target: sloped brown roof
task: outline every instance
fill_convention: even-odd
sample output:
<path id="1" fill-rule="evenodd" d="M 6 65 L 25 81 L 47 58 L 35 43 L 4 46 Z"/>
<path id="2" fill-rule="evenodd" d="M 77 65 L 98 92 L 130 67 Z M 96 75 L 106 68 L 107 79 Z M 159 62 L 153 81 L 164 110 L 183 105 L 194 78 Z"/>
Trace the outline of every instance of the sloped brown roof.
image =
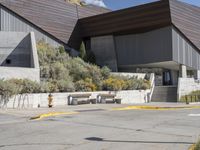
<path id="1" fill-rule="evenodd" d="M 81 28 L 82 33 L 82 37 L 101 36 L 101 35 L 116 34 L 135 33 L 144 32 L 155 29 L 167 26 L 174 25 L 193 45 L 200 50 L 200 8 L 198 7 L 174 0 L 163 0 L 159 1 L 142 5 L 125 9 L 107 13 L 81 19 L 79 21 Z"/>
<path id="2" fill-rule="evenodd" d="M 0 3 L 4 6 L 30 22 L 48 33 L 61 41 L 67 44 L 77 22 L 78 18 L 81 18 L 95 15 L 110 11 L 108 9 L 100 8 L 102 7 L 90 6 L 90 5 L 82 7 L 74 5 L 69 3 L 64 0 L 0 0 Z"/>
<path id="3" fill-rule="evenodd" d="M 165 26 L 170 25 L 171 21 L 170 20 L 170 14 L 169 5 L 168 1 L 158 1 L 160 2 L 156 2 L 142 5 L 125 9 L 112 12 L 99 15 L 80 19 L 80 21 L 82 28 L 82 34 L 84 37 L 91 36 L 95 36 L 107 34 L 111 34 L 127 32 L 130 33 L 131 31 L 134 32 L 138 32 L 141 30 L 145 32 L 145 30 L 153 29 Z"/>
<path id="4" fill-rule="evenodd" d="M 186 39 L 187 38 L 200 50 L 200 7 L 195 6 L 178 1 L 174 0 L 170 0 L 170 4 L 171 20 L 172 24 L 181 32 L 185 35 Z"/>
<path id="5" fill-rule="evenodd" d="M 171 25 L 175 26 L 194 46 L 200 50 L 200 8 L 198 7 L 174 0 L 163 0 L 138 6 L 116 11 L 111 12 L 107 9 L 102 8 L 93 6 L 86 6 L 82 7 L 67 3 L 63 0 L 0 0 L 0 3 L 7 8 L 11 10 L 17 14 L 48 33 L 57 39 L 70 46 L 77 48 L 82 38 L 112 34 L 116 34 L 135 33 L 144 32 Z M 77 24 L 78 18 L 79 20 Z"/>

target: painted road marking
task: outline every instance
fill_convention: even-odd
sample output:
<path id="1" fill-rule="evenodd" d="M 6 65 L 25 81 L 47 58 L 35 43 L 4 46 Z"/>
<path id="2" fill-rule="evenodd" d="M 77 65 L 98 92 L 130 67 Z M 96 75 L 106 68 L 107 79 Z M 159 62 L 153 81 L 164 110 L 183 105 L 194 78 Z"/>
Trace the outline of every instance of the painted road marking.
<path id="1" fill-rule="evenodd" d="M 190 114 L 187 116 L 196 117 L 200 117 L 200 114 Z"/>
<path id="2" fill-rule="evenodd" d="M 114 108 L 112 110 L 124 111 L 122 110 L 172 110 L 187 109 L 200 109 L 200 106 L 191 106 L 177 107 L 165 107 L 151 106 L 126 106 L 128 107 Z"/>
<path id="3" fill-rule="evenodd" d="M 38 116 L 32 117 L 31 116 L 30 120 L 40 120 L 44 118 L 56 116 L 65 115 L 71 115 L 78 114 L 78 112 L 52 112 L 50 113 L 42 114 Z"/>

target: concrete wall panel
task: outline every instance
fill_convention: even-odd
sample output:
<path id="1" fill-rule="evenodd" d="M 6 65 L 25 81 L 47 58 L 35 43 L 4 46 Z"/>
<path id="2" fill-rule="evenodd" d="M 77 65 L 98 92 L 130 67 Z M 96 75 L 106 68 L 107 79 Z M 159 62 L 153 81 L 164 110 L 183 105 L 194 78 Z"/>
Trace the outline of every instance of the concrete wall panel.
<path id="1" fill-rule="evenodd" d="M 31 57 L 30 36 L 29 34 L 20 32 L 0 32 L 0 66 L 25 67 L 31 67 L 31 63 L 30 58 Z M 9 59 L 10 63 L 5 62 Z"/>
<path id="2" fill-rule="evenodd" d="M 113 36 L 103 36 L 101 37 L 97 37 L 91 38 L 91 49 L 94 53 L 96 58 L 96 63 L 101 66 L 107 66 L 113 71 L 117 71 L 117 63 L 115 49 L 114 41 Z"/>
<path id="3" fill-rule="evenodd" d="M 25 78 L 36 81 L 40 82 L 40 72 L 38 58 L 35 39 L 34 33 L 11 32 L 10 32 L 0 32 L 0 79 L 7 79 L 16 78 L 23 79 Z M 10 63 L 7 62 L 9 59 Z"/>
<path id="4" fill-rule="evenodd" d="M 121 66 L 132 65 L 150 63 L 169 61 L 173 60 L 172 59 L 172 43 L 171 39 L 172 39 L 171 31 L 171 27 L 168 27 L 164 28 L 145 33 L 140 34 L 130 35 L 116 36 L 115 39 L 116 49 L 118 61 L 118 65 Z"/>

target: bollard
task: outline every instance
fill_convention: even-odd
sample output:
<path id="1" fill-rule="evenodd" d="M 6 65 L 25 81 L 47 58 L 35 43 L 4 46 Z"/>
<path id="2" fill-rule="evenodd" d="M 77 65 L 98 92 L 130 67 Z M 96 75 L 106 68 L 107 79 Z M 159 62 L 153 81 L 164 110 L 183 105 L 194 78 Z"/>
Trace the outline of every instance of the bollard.
<path id="1" fill-rule="evenodd" d="M 49 108 L 53 107 L 53 95 L 50 93 L 48 96 L 48 104 Z"/>

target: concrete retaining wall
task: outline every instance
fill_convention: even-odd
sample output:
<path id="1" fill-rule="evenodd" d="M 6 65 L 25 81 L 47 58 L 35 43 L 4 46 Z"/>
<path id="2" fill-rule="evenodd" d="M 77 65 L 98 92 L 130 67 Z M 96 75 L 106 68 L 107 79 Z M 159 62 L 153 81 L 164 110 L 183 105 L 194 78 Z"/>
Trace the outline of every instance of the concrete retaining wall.
<path id="1" fill-rule="evenodd" d="M 186 95 L 194 91 L 199 90 L 200 90 L 200 83 L 199 81 L 195 81 L 195 79 L 193 78 L 179 78 L 178 87 L 178 99 L 182 98 L 180 97 Z"/>
<path id="2" fill-rule="evenodd" d="M 39 68 L 37 69 L 33 68 L 29 68 L 15 67 L 0 67 L 0 79 L 14 79 L 12 78 L 19 79 L 31 79 L 29 80 L 40 82 L 40 72 Z"/>
<path id="3" fill-rule="evenodd" d="M 100 92 L 85 92 L 67 93 L 54 93 L 53 96 L 54 101 L 53 102 L 55 107 L 58 106 L 63 106 L 68 105 L 68 96 L 71 94 L 75 94 L 90 93 L 92 94 L 91 98 L 96 98 L 98 94 L 103 93 L 107 94 L 112 93 L 112 94 L 115 93 L 117 94 L 117 98 L 121 98 L 122 100 L 122 104 L 132 104 L 141 103 L 145 103 L 149 100 L 147 100 L 147 96 L 150 91 L 151 90 L 140 90 L 142 91 L 136 90 L 132 91 L 131 89 L 131 91 L 127 91 L 111 92 L 104 91 Z M 22 108 L 24 104 L 24 108 L 37 108 L 39 104 L 41 108 L 42 107 L 46 107 L 48 106 L 48 102 L 47 97 L 48 99 L 48 93 L 45 93 L 41 94 L 30 94 L 28 95 L 29 99 L 24 100 L 24 102 L 18 100 L 19 96 L 17 96 L 15 100 L 15 98 L 10 99 L 9 103 L 7 104 L 7 108 L 18 108 L 18 107 Z"/>
<path id="4" fill-rule="evenodd" d="M 119 72 L 115 72 L 117 73 L 113 72 L 110 74 L 118 76 L 124 76 L 133 77 L 137 77 L 139 79 L 144 79 L 146 75 L 145 73 L 131 73 Z"/>
<path id="5" fill-rule="evenodd" d="M 25 78 L 36 81 L 40 82 L 40 73 L 38 57 L 36 45 L 35 36 L 33 32 L 29 33 L 19 32 L 0 32 L 0 79 L 9 79 L 14 78 L 23 79 Z M 6 59 L 10 61 L 10 64 L 6 63 Z"/>

